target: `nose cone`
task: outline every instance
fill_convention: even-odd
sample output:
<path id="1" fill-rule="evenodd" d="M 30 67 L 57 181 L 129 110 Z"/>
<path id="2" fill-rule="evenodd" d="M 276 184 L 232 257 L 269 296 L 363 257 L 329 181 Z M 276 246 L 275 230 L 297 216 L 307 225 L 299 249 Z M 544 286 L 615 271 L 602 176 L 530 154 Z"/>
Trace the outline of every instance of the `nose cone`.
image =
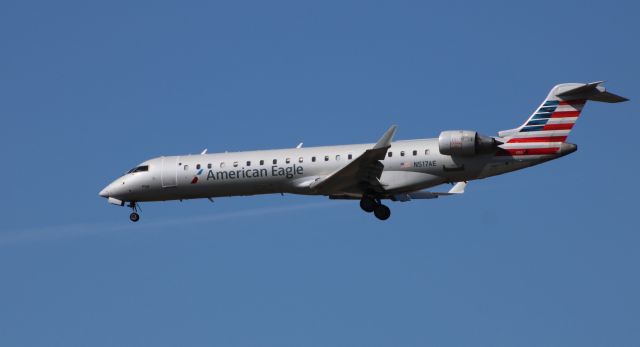
<path id="1" fill-rule="evenodd" d="M 104 188 L 99 192 L 99 196 L 107 198 L 112 198 L 123 199 L 126 194 L 132 191 L 126 187 L 129 186 L 125 184 L 125 180 L 122 177 L 115 180 Z"/>

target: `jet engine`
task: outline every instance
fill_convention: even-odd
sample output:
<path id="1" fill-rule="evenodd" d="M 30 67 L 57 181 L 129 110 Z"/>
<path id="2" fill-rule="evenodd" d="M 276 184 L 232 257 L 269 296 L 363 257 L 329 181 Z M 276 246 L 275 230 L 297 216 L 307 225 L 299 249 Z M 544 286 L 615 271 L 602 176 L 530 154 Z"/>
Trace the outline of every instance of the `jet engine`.
<path id="1" fill-rule="evenodd" d="M 453 156 L 470 156 L 493 153 L 501 143 L 495 139 L 489 136 L 480 135 L 476 131 L 462 130 L 454 130 L 450 131 L 442 131 L 438 138 L 439 150 L 441 154 Z"/>

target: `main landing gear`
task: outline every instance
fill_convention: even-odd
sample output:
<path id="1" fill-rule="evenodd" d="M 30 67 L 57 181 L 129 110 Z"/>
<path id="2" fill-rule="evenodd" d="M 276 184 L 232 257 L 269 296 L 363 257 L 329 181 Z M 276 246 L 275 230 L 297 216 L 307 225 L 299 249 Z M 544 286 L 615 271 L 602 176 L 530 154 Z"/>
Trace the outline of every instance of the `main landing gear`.
<path id="1" fill-rule="evenodd" d="M 138 213 L 137 212 L 137 204 L 134 202 L 130 202 L 128 206 L 129 207 L 131 208 L 133 212 L 131 213 L 129 217 L 132 222 L 136 222 L 139 221 L 140 217 Z"/>
<path id="2" fill-rule="evenodd" d="M 381 203 L 379 199 L 374 199 L 369 197 L 365 197 L 360 200 L 360 206 L 365 212 L 369 213 L 373 212 L 376 217 L 380 220 L 386 220 L 390 217 L 391 213 L 390 209 L 386 206 Z"/>

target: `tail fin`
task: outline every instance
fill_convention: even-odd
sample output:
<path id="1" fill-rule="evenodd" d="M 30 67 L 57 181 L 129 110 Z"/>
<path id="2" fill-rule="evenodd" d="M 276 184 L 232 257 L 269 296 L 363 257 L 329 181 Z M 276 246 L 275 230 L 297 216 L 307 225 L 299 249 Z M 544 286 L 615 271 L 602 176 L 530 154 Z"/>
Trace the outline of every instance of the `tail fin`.
<path id="1" fill-rule="evenodd" d="M 627 101 L 628 99 L 606 91 L 601 85 L 603 81 L 585 84 L 579 83 L 568 83 L 556 85 L 549 93 L 545 100 L 523 125 L 515 129 L 500 131 L 497 136 L 505 138 L 505 144 L 518 143 L 517 148 L 505 148 L 512 154 L 555 154 L 562 143 L 564 143 L 578 118 L 584 106 L 588 100 L 612 103 Z M 517 149 L 530 148 L 522 153 L 517 152 Z"/>

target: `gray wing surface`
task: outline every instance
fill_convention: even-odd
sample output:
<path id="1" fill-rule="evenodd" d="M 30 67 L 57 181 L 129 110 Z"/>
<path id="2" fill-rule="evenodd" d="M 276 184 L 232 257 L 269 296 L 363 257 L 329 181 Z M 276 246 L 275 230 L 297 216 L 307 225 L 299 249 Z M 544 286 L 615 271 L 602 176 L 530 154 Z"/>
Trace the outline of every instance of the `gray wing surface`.
<path id="1" fill-rule="evenodd" d="M 395 125 L 390 127 L 375 145 L 373 148 L 367 150 L 361 155 L 344 167 L 312 183 L 309 188 L 326 195 L 347 192 L 360 192 L 383 193 L 385 191 L 379 180 L 383 171 L 384 167 L 381 161 L 385 158 L 387 151 L 391 146 L 391 142 L 396 131 L 397 127 Z"/>

